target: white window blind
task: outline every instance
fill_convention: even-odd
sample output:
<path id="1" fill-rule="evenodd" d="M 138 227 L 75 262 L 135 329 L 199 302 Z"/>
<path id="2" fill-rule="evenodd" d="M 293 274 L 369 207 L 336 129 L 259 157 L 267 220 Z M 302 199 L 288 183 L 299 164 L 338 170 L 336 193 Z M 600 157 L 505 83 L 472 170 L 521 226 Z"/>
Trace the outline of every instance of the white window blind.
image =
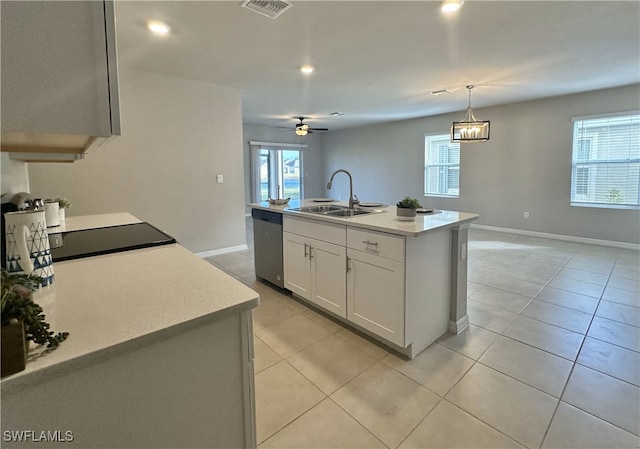
<path id="1" fill-rule="evenodd" d="M 429 135 L 425 136 L 425 154 L 424 191 L 425 195 L 436 196 L 459 197 L 460 149 L 460 143 L 450 143 L 450 135 L 448 134 Z"/>
<path id="2" fill-rule="evenodd" d="M 596 207 L 617 207 L 624 208 L 633 207 L 637 208 L 640 204 L 640 113 L 635 112 L 608 116 L 574 118 L 571 185 L 571 204 Z"/>

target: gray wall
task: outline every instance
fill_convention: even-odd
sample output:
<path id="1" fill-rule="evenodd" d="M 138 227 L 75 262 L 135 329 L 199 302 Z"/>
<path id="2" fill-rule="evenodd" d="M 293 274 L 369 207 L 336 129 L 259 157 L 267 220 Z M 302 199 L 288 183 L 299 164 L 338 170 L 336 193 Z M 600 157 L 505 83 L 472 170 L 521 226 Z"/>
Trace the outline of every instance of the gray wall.
<path id="1" fill-rule="evenodd" d="M 251 160 L 250 141 L 254 141 L 278 143 L 307 144 L 307 148 L 302 149 L 303 153 L 303 164 L 304 174 L 303 178 L 304 188 L 304 197 L 309 198 L 324 196 L 322 185 L 322 134 L 319 133 L 309 134 L 303 137 L 298 136 L 293 132 L 288 132 L 282 129 L 249 125 L 243 125 L 243 132 L 244 164 L 244 175 L 245 204 L 251 203 Z M 292 121 L 292 131 L 294 127 L 294 122 Z M 250 213 L 248 208 L 246 213 Z"/>
<path id="2" fill-rule="evenodd" d="M 89 153 L 85 159 L 71 164 L 29 163 L 30 192 L 35 196 L 63 196 L 71 200 L 70 216 L 126 211 L 161 228 L 172 235 L 184 246 L 194 252 L 221 249 L 245 244 L 244 198 L 241 102 L 240 92 L 231 88 L 121 67 L 120 72 L 122 135 Z M 216 185 L 216 174 L 224 174 L 224 183 Z"/>
<path id="3" fill-rule="evenodd" d="M 572 123 L 574 117 L 640 109 L 640 84 L 624 87 L 474 110 L 477 119 L 491 120 L 491 140 L 485 143 L 463 144 L 461 148 L 460 197 L 456 199 L 425 197 L 423 192 L 424 150 L 424 133 L 448 132 L 452 121 L 461 119 L 464 112 L 389 123 L 329 133 L 323 136 L 324 178 L 337 168 L 349 169 L 354 177 L 354 189 L 362 201 L 380 201 L 393 204 L 406 195 L 418 198 L 425 207 L 480 213 L 478 224 L 588 238 L 640 244 L 640 213 L 636 210 L 602 209 L 570 206 Z M 331 195 L 349 195 L 347 182 L 334 185 Z M 530 219 L 523 219 L 523 211 L 530 211 Z"/>
<path id="4" fill-rule="evenodd" d="M 11 160 L 8 153 L 0 153 L 1 177 L 1 194 L 10 193 L 28 192 L 29 190 L 28 168 L 25 162 Z"/>

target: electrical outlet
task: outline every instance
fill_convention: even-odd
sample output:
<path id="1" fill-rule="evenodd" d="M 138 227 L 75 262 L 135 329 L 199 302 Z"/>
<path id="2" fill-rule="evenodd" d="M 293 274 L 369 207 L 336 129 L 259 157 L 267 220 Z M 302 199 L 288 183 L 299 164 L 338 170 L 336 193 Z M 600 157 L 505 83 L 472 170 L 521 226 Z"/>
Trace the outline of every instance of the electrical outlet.
<path id="1" fill-rule="evenodd" d="M 460 249 L 460 260 L 466 260 L 467 256 L 467 246 L 466 242 L 464 243 L 462 243 Z"/>
<path id="2" fill-rule="evenodd" d="M 223 175 L 222 174 L 218 174 L 216 177 L 216 181 L 218 184 L 222 184 L 224 182 L 223 177 Z"/>
<path id="3" fill-rule="evenodd" d="M 524 211 L 526 212 L 523 212 L 523 218 L 525 219 L 529 219 L 530 217 L 530 213 L 528 211 Z"/>

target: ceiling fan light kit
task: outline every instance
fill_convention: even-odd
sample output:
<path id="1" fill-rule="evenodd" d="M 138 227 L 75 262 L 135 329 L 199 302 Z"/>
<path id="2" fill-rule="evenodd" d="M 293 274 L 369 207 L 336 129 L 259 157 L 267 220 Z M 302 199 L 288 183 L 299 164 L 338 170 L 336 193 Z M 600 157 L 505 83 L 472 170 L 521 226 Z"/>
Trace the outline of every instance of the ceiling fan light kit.
<path id="1" fill-rule="evenodd" d="M 310 133 L 317 132 L 321 132 L 328 131 L 328 128 L 313 128 L 308 125 L 309 124 L 303 123 L 305 117 L 298 117 L 299 123 L 295 125 L 295 133 L 299 136 L 304 136 Z"/>
<path id="2" fill-rule="evenodd" d="M 478 120 L 474 117 L 471 106 L 471 90 L 475 86 L 471 85 L 466 86 L 469 92 L 469 100 L 467 112 L 461 121 L 454 121 L 451 127 L 451 142 L 467 143 L 484 142 L 488 141 L 490 136 L 490 121 L 486 121 Z"/>

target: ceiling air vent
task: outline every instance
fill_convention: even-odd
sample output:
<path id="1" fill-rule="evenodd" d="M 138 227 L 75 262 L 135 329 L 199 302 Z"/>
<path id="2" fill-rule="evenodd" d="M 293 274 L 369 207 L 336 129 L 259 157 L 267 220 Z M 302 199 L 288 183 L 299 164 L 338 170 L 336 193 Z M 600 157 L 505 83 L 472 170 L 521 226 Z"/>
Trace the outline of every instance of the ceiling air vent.
<path id="1" fill-rule="evenodd" d="M 288 1 L 274 0 L 247 0 L 243 2 L 242 7 L 246 8 L 273 19 L 276 18 L 288 9 L 294 5 Z"/>

